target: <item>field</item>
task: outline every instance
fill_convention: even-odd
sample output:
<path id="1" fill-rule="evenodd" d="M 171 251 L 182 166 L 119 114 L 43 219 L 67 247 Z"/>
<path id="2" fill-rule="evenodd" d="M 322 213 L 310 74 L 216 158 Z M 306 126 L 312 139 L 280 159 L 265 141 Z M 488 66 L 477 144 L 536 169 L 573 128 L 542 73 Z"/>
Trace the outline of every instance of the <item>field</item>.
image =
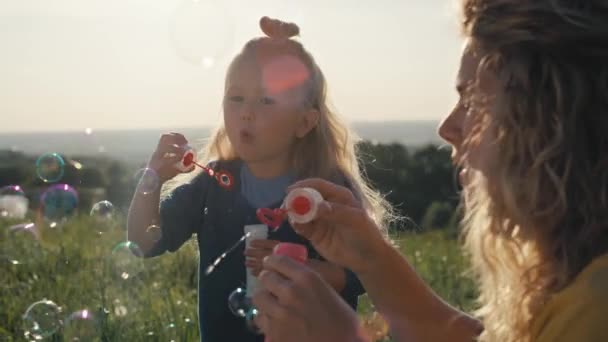
<path id="1" fill-rule="evenodd" d="M 152 259 L 143 260 L 130 255 L 128 246 L 121 244 L 125 237 L 121 220 L 98 221 L 82 214 L 52 228 L 45 224 L 39 224 L 38 233 L 29 228 L 9 229 L 12 225 L 22 222 L 0 221 L 0 341 L 23 341 L 29 317 L 24 314 L 31 304 L 48 298 L 60 307 L 61 313 L 30 312 L 47 320 L 47 326 L 58 317 L 64 319 L 63 326 L 57 329 L 38 327 L 44 341 L 60 341 L 75 337 L 83 341 L 199 341 L 196 312 L 196 245 L 194 241 L 187 243 L 179 252 Z M 419 272 L 440 295 L 451 303 L 466 310 L 473 309 L 476 292 L 472 281 L 465 276 L 466 264 L 453 235 L 444 230 L 414 233 L 404 233 L 394 237 L 402 251 Z M 362 297 L 359 312 L 363 318 L 371 316 L 373 310 L 367 297 Z M 53 335 L 49 330 L 58 330 Z"/>

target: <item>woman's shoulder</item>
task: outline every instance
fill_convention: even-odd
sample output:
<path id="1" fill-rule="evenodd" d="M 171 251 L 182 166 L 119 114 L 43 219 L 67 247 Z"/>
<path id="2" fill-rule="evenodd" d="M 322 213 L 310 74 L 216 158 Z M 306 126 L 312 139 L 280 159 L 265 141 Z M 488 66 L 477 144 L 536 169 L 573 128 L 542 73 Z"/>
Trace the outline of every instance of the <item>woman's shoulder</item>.
<path id="1" fill-rule="evenodd" d="M 534 323 L 536 341 L 542 342 L 547 341 L 608 341 L 608 329 L 604 322 L 608 314 L 608 254 L 597 258 L 584 268 L 571 284 L 551 298 Z"/>
<path id="2" fill-rule="evenodd" d="M 589 293 L 601 295 L 608 298 L 608 254 L 607 254 L 597 258 L 588 266 L 584 269 L 580 276 L 584 290 Z"/>

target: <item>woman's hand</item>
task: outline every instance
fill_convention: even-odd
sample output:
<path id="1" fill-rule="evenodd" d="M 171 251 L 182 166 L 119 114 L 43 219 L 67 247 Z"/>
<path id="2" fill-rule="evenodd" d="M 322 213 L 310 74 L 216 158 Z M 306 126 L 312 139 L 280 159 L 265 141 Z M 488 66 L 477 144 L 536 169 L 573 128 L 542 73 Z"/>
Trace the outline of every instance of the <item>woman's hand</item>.
<path id="1" fill-rule="evenodd" d="M 187 139 L 182 134 L 176 133 L 169 133 L 161 135 L 156 149 L 149 160 L 147 167 L 155 171 L 158 176 L 161 183 L 163 183 L 170 179 L 174 178 L 177 174 L 182 173 L 174 165 L 182 159 L 185 152 L 183 146 L 188 144 Z"/>
<path id="2" fill-rule="evenodd" d="M 263 264 L 263 259 L 267 256 L 271 255 L 273 251 L 274 247 L 280 243 L 280 241 L 261 239 L 252 240 L 249 246 L 245 251 L 244 254 L 246 257 L 245 263 L 246 267 L 251 269 L 254 276 L 258 276 L 262 270 Z"/>
<path id="3" fill-rule="evenodd" d="M 264 259 L 264 268 L 259 277 L 260 286 L 253 297 L 253 301 L 260 313 L 256 319 L 256 323 L 266 336 L 269 341 L 284 341 L 351 342 L 368 341 L 361 329 L 358 316 L 318 274 L 306 266 L 298 263 L 284 256 L 272 255 Z"/>
<path id="4" fill-rule="evenodd" d="M 292 224 L 296 232 L 311 241 L 316 250 L 326 259 L 334 263 L 352 270 L 356 273 L 366 272 L 370 266 L 370 262 L 380 253 L 387 248 L 387 244 L 377 226 L 349 189 L 321 179 L 308 179 L 293 184 L 289 189 L 304 187 L 309 187 L 318 191 L 325 200 L 320 206 L 317 218 L 313 222 L 305 224 Z"/>

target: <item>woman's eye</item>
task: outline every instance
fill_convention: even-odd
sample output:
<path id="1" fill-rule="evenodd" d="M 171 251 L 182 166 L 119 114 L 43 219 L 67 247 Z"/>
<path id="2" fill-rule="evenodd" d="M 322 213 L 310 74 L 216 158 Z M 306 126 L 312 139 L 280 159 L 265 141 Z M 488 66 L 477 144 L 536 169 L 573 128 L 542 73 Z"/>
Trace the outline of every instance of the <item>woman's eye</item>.
<path id="1" fill-rule="evenodd" d="M 260 101 L 262 104 L 269 105 L 275 104 L 277 102 L 273 99 L 268 97 L 264 97 L 260 99 Z"/>

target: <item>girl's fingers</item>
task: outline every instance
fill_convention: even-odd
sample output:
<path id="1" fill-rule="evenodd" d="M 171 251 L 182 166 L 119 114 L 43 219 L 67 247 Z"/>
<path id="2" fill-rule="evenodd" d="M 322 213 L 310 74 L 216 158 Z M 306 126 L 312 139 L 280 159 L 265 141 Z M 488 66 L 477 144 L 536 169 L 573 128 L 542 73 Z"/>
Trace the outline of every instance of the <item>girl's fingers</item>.
<path id="1" fill-rule="evenodd" d="M 245 262 L 245 266 L 248 268 L 261 267 L 262 265 L 262 264 L 259 260 L 251 258 L 246 258 Z"/>
<path id="2" fill-rule="evenodd" d="M 279 245 L 280 241 L 264 239 L 256 239 L 252 241 L 251 241 L 248 247 L 255 248 L 269 249 L 272 250 L 278 243 Z"/>
<path id="3" fill-rule="evenodd" d="M 253 258 L 260 259 L 260 260 L 269 255 L 272 254 L 272 249 L 266 249 L 252 248 L 248 248 L 244 250 L 244 255 L 247 257 Z"/>

